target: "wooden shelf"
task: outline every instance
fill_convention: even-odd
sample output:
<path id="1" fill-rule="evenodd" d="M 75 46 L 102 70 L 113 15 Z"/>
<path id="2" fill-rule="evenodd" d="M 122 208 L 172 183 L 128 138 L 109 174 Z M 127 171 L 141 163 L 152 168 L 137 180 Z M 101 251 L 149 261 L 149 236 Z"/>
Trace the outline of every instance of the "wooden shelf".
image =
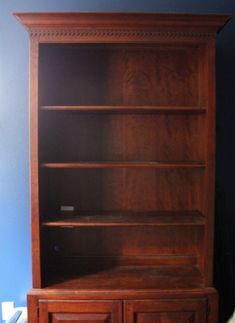
<path id="1" fill-rule="evenodd" d="M 184 226 L 203 226 L 205 223 L 205 219 L 199 211 L 178 211 L 134 212 L 125 212 L 103 211 L 101 212 L 82 212 L 77 215 L 63 215 L 51 217 L 47 220 L 42 222 L 42 225 L 48 227 L 90 227 L 109 226 L 107 227 L 116 226 Z"/>
<path id="2" fill-rule="evenodd" d="M 122 266 L 99 270 L 95 272 L 79 274 L 79 273 L 65 277 L 67 275 L 56 277 L 56 274 L 52 275 L 52 280 L 48 280 L 46 287 L 48 288 L 55 289 L 98 290 L 148 290 L 171 289 L 195 288 L 203 286 L 203 279 L 197 266 L 190 266 Z"/>
<path id="3" fill-rule="evenodd" d="M 42 163 L 41 166 L 43 168 L 51 168 L 55 169 L 59 168 L 72 169 L 76 169 L 89 168 L 94 169 L 99 168 L 103 169 L 108 168 L 205 168 L 206 164 L 202 161 L 190 161 L 182 162 L 184 161 L 174 162 L 170 162 L 136 161 L 119 161 L 115 162 L 111 161 L 97 161 L 93 162 L 73 162 L 67 163 L 69 162 L 63 163 Z"/>
<path id="4" fill-rule="evenodd" d="M 174 112 L 178 113 L 182 112 L 185 113 L 189 112 L 190 113 L 204 113 L 207 109 L 204 107 L 190 106 L 137 106 L 127 106 L 105 105 L 99 105 L 95 106 L 89 105 L 70 105 L 66 106 L 62 105 L 52 105 L 48 106 L 41 106 L 40 109 L 46 111 L 69 111 L 92 112 L 105 112 L 116 113 L 114 112 L 123 113 L 137 112 L 144 113 L 152 112 L 161 113 L 170 113 Z"/>

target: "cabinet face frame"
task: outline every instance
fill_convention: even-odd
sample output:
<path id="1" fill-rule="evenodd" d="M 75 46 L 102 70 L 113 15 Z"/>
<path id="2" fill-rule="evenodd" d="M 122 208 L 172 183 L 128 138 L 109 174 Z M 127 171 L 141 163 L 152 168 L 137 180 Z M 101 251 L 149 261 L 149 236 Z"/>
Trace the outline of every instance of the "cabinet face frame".
<path id="1" fill-rule="evenodd" d="M 210 35 L 209 40 L 198 37 L 193 38 L 181 37 L 174 39 L 174 44 L 180 44 L 183 46 L 201 46 L 204 59 L 203 68 L 206 66 L 206 72 L 203 72 L 203 81 L 207 90 L 207 94 L 205 100 L 207 108 L 205 126 L 205 137 L 206 139 L 205 152 L 207 166 L 205 170 L 204 180 L 205 186 L 205 196 L 209 197 L 204 199 L 202 207 L 206 219 L 205 230 L 205 251 L 200 264 L 205 280 L 205 286 L 210 286 L 212 279 L 213 236 L 214 192 L 214 157 L 215 151 L 214 134 L 215 130 L 214 121 L 214 110 L 215 106 L 214 89 L 214 52 L 215 40 L 214 36 Z M 38 112 L 39 108 L 38 103 L 38 77 L 39 47 L 40 43 L 48 42 L 65 43 L 66 39 L 63 37 L 54 38 L 49 36 L 46 38 L 36 37 L 31 35 L 31 43 L 30 48 L 31 52 L 30 59 L 30 148 L 31 182 L 31 208 L 32 242 L 33 284 L 33 288 L 39 288 L 43 286 L 41 273 L 40 227 L 39 204 L 39 178 L 38 137 Z M 103 41 L 103 37 L 99 38 L 87 37 L 86 40 L 77 38 L 67 40 L 76 43 L 80 42 L 99 43 Z M 164 45 L 171 42 L 161 35 L 153 38 L 150 42 Z M 122 43 L 122 40 L 112 37 L 109 42 L 118 43 Z M 135 42 L 141 44 L 147 41 L 140 36 Z M 132 36 L 127 39 L 132 43 Z"/>

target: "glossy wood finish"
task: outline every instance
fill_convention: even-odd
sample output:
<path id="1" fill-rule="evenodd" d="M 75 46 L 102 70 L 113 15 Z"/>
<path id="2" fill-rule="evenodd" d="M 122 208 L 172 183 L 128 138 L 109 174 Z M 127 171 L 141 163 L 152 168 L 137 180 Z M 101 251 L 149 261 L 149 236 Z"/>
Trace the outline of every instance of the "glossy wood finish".
<path id="1" fill-rule="evenodd" d="M 182 265 L 197 265 L 201 263 L 204 237 L 204 228 L 193 226 L 182 226 L 176 234 L 174 227 L 163 226 L 150 228 L 150 226 L 144 227 L 112 227 L 112 231 L 109 227 L 68 227 L 47 227 L 43 230 L 44 238 L 43 244 L 48 247 L 44 254 L 44 264 L 42 268 L 44 287 L 48 278 L 54 275 L 61 276 L 61 280 L 68 279 L 70 275 L 75 278 L 95 271 L 98 272 L 106 268 L 111 269 L 121 265 L 128 266 L 150 265 L 153 266 L 175 265 L 180 267 Z M 192 241 L 190 245 L 187 243 L 189 238 Z M 144 237 L 145 244 L 143 246 L 143 235 Z"/>
<path id="2" fill-rule="evenodd" d="M 33 286 L 40 287 L 41 278 L 40 269 L 41 264 L 40 251 L 40 225 L 39 202 L 39 177 L 38 168 L 39 164 L 38 149 L 38 119 L 37 115 L 38 103 L 38 48 L 39 46 L 38 41 L 31 40 L 30 45 L 30 107 L 29 111 L 30 123 L 30 175 L 30 186 L 31 226 L 32 248 L 32 258 Z"/>
<path id="3" fill-rule="evenodd" d="M 203 107 L 181 106 L 142 106 L 120 106 L 112 105 L 108 106 L 108 105 L 99 106 L 85 105 L 86 106 L 79 105 L 75 105 L 65 106 L 59 105 L 61 106 L 41 106 L 40 109 L 48 111 L 71 111 L 90 112 L 123 113 L 138 113 L 138 112 L 142 114 L 147 113 L 174 113 L 203 113 L 207 110 Z"/>
<path id="4" fill-rule="evenodd" d="M 121 303 L 117 301 L 98 301 L 94 302 L 90 301 L 69 301 L 65 302 L 57 301 L 52 301 L 40 300 L 39 303 L 40 318 L 39 323 L 61 323 L 65 322 L 70 323 L 70 322 L 83 323 L 119 323 L 121 320 Z"/>
<path id="5" fill-rule="evenodd" d="M 133 26 L 137 29 L 142 27 L 153 26 L 158 27 L 162 29 L 172 27 L 184 29 L 190 28 L 190 30 L 194 29 L 201 30 L 205 32 L 212 29 L 216 32 L 230 18 L 228 15 L 216 14 L 211 15 L 209 14 L 196 14 L 152 13 L 96 13 L 86 12 L 82 13 L 76 12 L 65 13 L 59 12 L 46 12 L 36 13 L 29 12 L 25 13 L 15 13 L 15 15 L 20 22 L 29 29 L 32 29 L 37 27 L 49 29 L 48 28 L 54 29 L 60 27 L 66 28 L 71 27 L 90 26 L 92 27 L 102 25 L 115 27 L 116 26 Z"/>
<path id="6" fill-rule="evenodd" d="M 97 44 L 63 45 L 41 44 L 39 48 L 39 67 L 39 77 L 40 105 L 95 105 L 99 105 L 160 106 L 198 106 L 198 84 L 197 80 L 198 60 L 198 47 L 188 46 L 181 47 L 173 46 L 160 46 L 147 44 L 137 45 L 111 44 L 107 46 Z M 64 86 L 64 80 L 71 86 Z"/>
<path id="7" fill-rule="evenodd" d="M 107 212 L 109 211 L 104 212 L 89 212 L 81 213 L 77 215 L 69 215 L 71 214 L 56 216 L 52 216 L 41 224 L 47 226 L 64 227 L 69 226 L 76 227 L 89 226 L 93 227 L 98 226 L 166 226 L 180 226 L 178 225 L 187 226 L 203 226 L 205 223 L 205 219 L 201 213 L 197 211 L 171 212 L 167 211 L 145 212 Z"/>
<path id="8" fill-rule="evenodd" d="M 89 169 L 102 168 L 104 169 L 109 168 L 204 168 L 206 163 L 202 162 L 177 162 L 173 163 L 165 162 L 139 162 L 134 161 L 132 162 L 88 162 L 66 163 L 45 163 L 41 164 L 41 167 L 48 168 L 54 168 L 77 169 L 85 168 Z"/>
<path id="9" fill-rule="evenodd" d="M 131 290 L 125 291 L 127 290 L 104 290 L 100 292 L 95 290 L 82 290 L 50 289 L 47 288 L 43 289 L 34 289 L 30 291 L 28 296 L 29 312 L 29 322 L 38 322 L 37 317 L 37 307 L 40 300 L 48 300 L 54 302 L 52 300 L 61 301 L 61 308 L 63 303 L 68 303 L 69 301 L 92 300 L 116 300 L 121 298 L 130 301 L 134 303 L 138 300 L 153 301 L 167 304 L 169 300 L 182 303 L 178 308 L 182 308 L 183 304 L 192 301 L 195 305 L 195 300 L 204 301 L 206 295 L 207 302 L 205 311 L 208 323 L 217 323 L 217 295 L 214 289 L 210 288 L 190 289 L 185 289 L 183 295 L 181 290 L 155 290 L 151 291 L 145 290 L 141 290 L 135 291 Z M 168 311 L 171 312 L 171 307 L 168 307 Z M 122 318 L 119 322 L 123 322 Z M 184 314 L 184 311 L 180 312 Z M 133 319 L 132 315 L 130 319 Z M 126 312 L 122 314 L 126 314 Z"/>
<path id="10" fill-rule="evenodd" d="M 44 213 L 58 213 L 63 205 L 74 206 L 75 212 L 86 211 L 133 211 L 135 212 L 156 211 L 160 210 L 165 211 L 197 210 L 202 212 L 203 203 L 205 198 L 204 193 L 204 168 L 186 168 L 154 169 L 150 168 L 106 169 L 45 169 L 41 175 L 41 211 Z"/>
<path id="11" fill-rule="evenodd" d="M 33 290 L 28 297 L 29 323 L 48 322 L 143 322 L 155 322 L 216 323 L 217 293 L 209 287 L 212 283 L 214 179 L 215 95 L 214 83 L 215 43 L 216 33 L 229 18 L 225 15 L 212 15 L 92 13 L 21 13 L 16 15 L 29 31 L 31 42 L 30 80 L 31 200 L 33 267 Z M 73 212 L 63 213 L 64 208 L 72 208 Z"/>
<path id="12" fill-rule="evenodd" d="M 29 290 L 28 295 L 32 303 L 32 308 L 36 304 L 34 303 L 35 299 L 46 299 L 51 300 L 55 299 L 60 300 L 69 300 L 67 299 L 76 300 L 118 300 L 122 299 L 123 301 L 128 300 L 136 300 L 159 299 L 181 299 L 202 298 L 206 296 L 208 299 L 208 303 L 211 301 L 215 301 L 218 297 L 217 293 L 214 288 L 208 287 L 189 289 L 184 289 L 184 293 L 182 296 L 182 290 L 178 289 L 150 290 L 145 289 L 141 290 L 105 290 L 98 290 L 92 289 L 88 290 L 64 289 L 55 289 L 48 287 L 47 288 L 33 289 Z"/>
<path id="13" fill-rule="evenodd" d="M 215 39 L 208 42 L 206 51 L 207 57 L 207 66 L 206 79 L 207 83 L 205 84 L 208 92 L 207 95 L 208 114 L 206 128 L 207 133 L 206 142 L 206 157 L 208 164 L 205 174 L 205 180 L 208 185 L 206 185 L 205 195 L 214 197 L 215 187 L 215 107 L 215 65 Z M 207 229 L 205 243 L 206 252 L 209 258 L 213 260 L 213 250 L 211 242 L 214 237 L 214 203 L 206 203 L 205 201 L 204 210 L 205 214 L 208 214 L 207 219 Z M 209 285 L 213 284 L 213 276 L 209 274 L 213 272 L 213 261 L 208 262 L 205 257 L 204 263 L 205 275 L 207 278 L 207 284 Z"/>
<path id="14" fill-rule="evenodd" d="M 143 162 L 153 161 L 174 163 L 175 162 L 189 162 L 196 161 L 205 162 L 205 145 L 204 141 L 205 131 L 205 114 L 185 113 L 175 114 L 175 112 L 167 114 L 163 113 L 157 114 L 121 114 L 93 113 L 85 114 L 74 111 L 73 112 L 63 111 L 44 111 L 39 116 L 40 131 L 39 136 L 40 156 L 39 156 L 41 163 L 52 162 L 104 161 L 124 161 L 134 161 Z M 70 145 L 66 144 L 70 141 Z"/>
<path id="15" fill-rule="evenodd" d="M 183 323 L 207 323 L 206 310 L 206 299 L 195 299 L 193 300 L 184 300 L 182 301 L 178 300 L 158 301 L 160 300 L 154 301 L 145 300 L 143 301 L 126 301 L 124 304 L 125 308 L 124 310 L 125 314 L 125 318 L 124 322 L 127 323 L 174 323 L 178 322 Z"/>
<path id="16" fill-rule="evenodd" d="M 74 289 L 101 290 L 99 291 L 106 290 L 157 290 L 174 289 L 199 288 L 203 286 L 203 279 L 200 272 L 196 266 L 150 266 L 119 266 L 111 268 L 102 268 L 100 271 L 98 262 L 96 265 L 96 269 L 92 268 L 87 269 L 88 275 L 85 273 L 80 273 L 75 273 L 73 278 L 72 274 L 68 279 L 65 274 L 62 279 L 60 275 L 56 276 L 56 272 L 49 278 L 46 287 L 52 289 Z M 58 267 L 57 274 L 61 268 Z"/>
<path id="17" fill-rule="evenodd" d="M 167 312 L 169 313 L 138 313 L 136 318 L 131 322 L 142 323 L 160 323 L 164 322 L 171 323 L 179 322 L 184 323 L 189 323 L 195 322 L 195 317 L 193 312 L 184 313 L 184 312 L 173 313 Z"/>
<path id="18" fill-rule="evenodd" d="M 110 255 L 76 255 L 73 257 L 55 257 L 51 259 L 55 262 L 53 264 L 51 260 L 51 268 L 48 263 L 48 268 L 55 272 L 56 268 L 58 269 L 63 267 L 65 272 L 66 266 L 70 268 L 71 272 L 77 270 L 78 274 L 82 264 L 86 268 L 93 268 L 97 266 L 102 269 L 113 268 L 125 266 L 174 266 L 178 267 L 183 266 L 197 266 L 198 260 L 196 254 L 187 254 L 182 254 L 178 255 L 176 254 L 168 255 L 170 254 L 146 255 Z M 48 278 L 51 273 L 48 273 Z M 72 268 L 75 270 L 71 270 Z"/>
<path id="19" fill-rule="evenodd" d="M 52 315 L 52 322 L 63 322 L 90 323 L 108 323 L 112 322 L 111 316 L 107 314 L 77 314 L 71 313 L 73 314 L 61 313 L 55 313 L 53 314 Z"/>
<path id="20" fill-rule="evenodd" d="M 47 242 L 47 249 L 44 254 L 50 253 L 51 260 L 55 256 L 65 256 L 70 257 L 78 255 L 87 256 L 97 255 L 102 256 L 123 256 L 160 255 L 191 255 L 201 251 L 203 240 L 204 227 L 193 225 L 179 225 L 176 232 L 176 226 L 159 225 L 161 226 L 114 226 L 110 228 L 106 226 L 96 227 L 64 227 L 45 227 L 43 232 L 44 238 Z M 189 238 L 191 244 L 187 243 Z M 47 262 L 46 266 L 50 263 Z"/>

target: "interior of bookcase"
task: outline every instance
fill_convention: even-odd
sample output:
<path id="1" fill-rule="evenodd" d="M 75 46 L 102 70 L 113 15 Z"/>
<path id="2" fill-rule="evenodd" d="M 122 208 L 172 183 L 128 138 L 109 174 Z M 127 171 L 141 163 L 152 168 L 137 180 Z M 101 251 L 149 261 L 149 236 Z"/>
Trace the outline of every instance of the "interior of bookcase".
<path id="1" fill-rule="evenodd" d="M 197 287 L 203 285 L 203 244 L 205 233 L 204 191 L 206 162 L 205 157 L 205 143 L 206 111 L 204 95 L 205 89 L 198 87 L 203 67 L 200 58 L 201 52 L 196 45 L 125 44 L 39 44 L 39 154 L 41 249 L 43 286 L 74 288 L 127 288 L 126 276 L 130 288 L 177 288 L 187 286 Z M 158 278 L 164 276 L 166 280 Z"/>
<path id="2" fill-rule="evenodd" d="M 39 87 L 44 90 L 39 99 L 41 106 L 60 105 L 102 105 L 158 106 L 183 106 L 198 107 L 199 100 L 203 100 L 202 92 L 199 99 L 199 80 L 198 75 L 200 51 L 196 45 L 176 45 L 132 44 L 41 44 L 39 50 Z"/>
<path id="3" fill-rule="evenodd" d="M 203 139 L 205 127 L 205 114 L 176 113 L 154 113 L 136 114 L 132 113 L 128 114 L 118 113 L 113 114 L 109 113 L 81 113 L 74 111 L 42 111 L 40 114 L 40 163 L 55 163 L 89 161 L 102 161 L 100 162 L 117 161 L 144 161 L 149 162 L 153 161 L 164 162 L 203 162 L 205 148 Z"/>

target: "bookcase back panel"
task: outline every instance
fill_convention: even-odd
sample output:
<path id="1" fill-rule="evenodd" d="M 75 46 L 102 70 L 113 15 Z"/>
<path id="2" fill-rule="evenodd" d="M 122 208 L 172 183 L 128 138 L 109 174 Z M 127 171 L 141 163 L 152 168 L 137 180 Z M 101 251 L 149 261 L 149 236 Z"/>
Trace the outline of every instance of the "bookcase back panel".
<path id="1" fill-rule="evenodd" d="M 39 143 L 40 158 L 41 162 L 65 162 L 88 161 L 185 161 L 203 161 L 205 158 L 205 144 L 203 139 L 205 127 L 205 115 L 197 114 L 155 114 L 86 114 L 86 113 L 46 111 L 41 113 L 40 120 L 40 136 Z"/>
<path id="2" fill-rule="evenodd" d="M 41 213 L 58 213 L 62 204 L 73 206 L 76 212 L 84 210 L 108 210 L 120 210 L 139 211 L 162 210 L 202 210 L 204 194 L 203 188 L 204 174 L 204 169 L 126 169 L 83 169 L 79 170 L 69 169 L 49 169 L 43 171 L 41 183 Z"/>
<path id="3" fill-rule="evenodd" d="M 122 227 L 110 228 L 103 227 L 95 228 L 50 228 L 45 230 L 43 239 L 45 247 L 43 250 L 44 270 L 46 272 L 50 270 L 73 273 L 73 268 L 82 271 L 84 267 L 98 268 L 125 265 L 190 265 L 200 265 L 201 258 L 203 253 L 202 244 L 203 246 L 204 232 L 203 228 L 186 226 L 180 227 L 176 230 L 172 227 L 132 227 L 126 228 Z"/>
<path id="4" fill-rule="evenodd" d="M 180 254 L 189 255 L 196 254 L 198 240 L 197 239 L 198 236 L 202 237 L 203 228 L 187 226 L 179 227 L 177 231 L 171 226 L 151 227 L 111 227 L 75 228 L 68 227 L 56 228 L 46 228 L 48 241 L 49 249 L 52 254 L 59 256 L 90 256 L 94 255 L 107 256 L 121 256 L 149 255 Z"/>
<path id="5" fill-rule="evenodd" d="M 39 54 L 39 83 L 40 105 L 147 105 L 176 105 L 197 106 L 200 100 L 199 95 L 199 74 L 198 47 L 194 45 L 177 45 L 131 44 L 41 44 Z"/>

